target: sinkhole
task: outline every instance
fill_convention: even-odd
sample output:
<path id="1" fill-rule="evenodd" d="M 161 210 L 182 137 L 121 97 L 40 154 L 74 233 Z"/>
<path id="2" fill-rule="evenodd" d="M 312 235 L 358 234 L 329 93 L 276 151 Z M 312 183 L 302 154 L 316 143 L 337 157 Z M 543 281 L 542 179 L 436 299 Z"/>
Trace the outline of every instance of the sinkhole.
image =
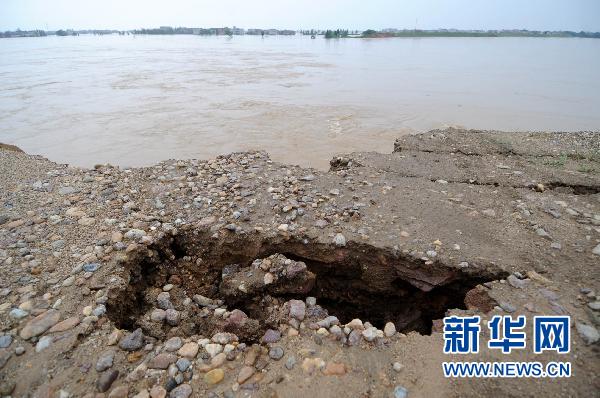
<path id="1" fill-rule="evenodd" d="M 243 341 L 257 342 L 267 328 L 276 328 L 281 324 L 290 323 L 288 301 L 292 299 L 304 300 L 308 297 L 316 298 L 316 306 L 307 306 L 305 326 L 331 315 L 336 316 L 343 325 L 356 317 L 381 329 L 388 322 L 393 322 L 398 331 L 430 334 L 434 321 L 443 318 L 448 309 L 466 309 L 465 298 L 478 284 L 505 276 L 488 274 L 471 275 L 436 262 L 426 265 L 421 261 L 394 251 L 351 241 L 344 247 L 277 236 L 264 236 L 258 233 L 241 235 L 228 232 L 217 236 L 208 231 L 196 230 L 161 236 L 154 244 L 130 255 L 122 268 L 121 283 L 109 290 L 107 314 L 117 327 L 132 330 L 141 327 L 146 335 L 162 339 L 177 335 L 205 335 L 224 331 L 236 333 Z M 154 313 L 171 308 L 178 312 L 179 320 L 170 322 L 157 321 Z M 220 316 L 225 308 L 235 316 L 225 319 Z M 167 283 L 173 286 L 166 296 L 162 289 Z M 234 320 L 240 317 L 240 311 L 247 316 L 241 324 Z"/>

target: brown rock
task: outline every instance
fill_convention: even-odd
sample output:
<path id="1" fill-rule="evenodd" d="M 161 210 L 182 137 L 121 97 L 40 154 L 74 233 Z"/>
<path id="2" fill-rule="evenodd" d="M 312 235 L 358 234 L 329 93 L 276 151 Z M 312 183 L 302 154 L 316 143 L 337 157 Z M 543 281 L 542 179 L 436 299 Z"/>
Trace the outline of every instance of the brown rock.
<path id="1" fill-rule="evenodd" d="M 127 356 L 127 360 L 129 363 L 133 363 L 137 362 L 142 358 L 144 354 L 140 351 L 136 351 L 136 352 L 129 353 Z"/>
<path id="2" fill-rule="evenodd" d="M 223 352 L 216 355 L 216 356 L 212 358 L 211 362 L 211 366 L 215 367 L 215 368 L 223 365 L 223 363 L 225 363 L 227 355 Z"/>
<path id="3" fill-rule="evenodd" d="M 126 398 L 128 397 L 129 387 L 124 385 L 115 388 L 111 391 L 108 397 L 109 398 Z"/>
<path id="4" fill-rule="evenodd" d="M 167 353 L 161 353 L 156 356 L 149 361 L 148 367 L 152 369 L 167 369 L 169 365 L 177 361 L 177 356 L 173 354 Z"/>
<path id="5" fill-rule="evenodd" d="M 204 379 L 208 384 L 216 384 L 220 383 L 223 379 L 224 377 L 224 373 L 223 369 L 219 368 L 218 369 L 214 369 L 210 371 L 205 374 Z"/>
<path id="6" fill-rule="evenodd" d="M 153 398 L 165 398 L 167 394 L 167 392 L 162 386 L 158 386 L 159 385 L 152 387 L 152 389 L 150 391 L 150 397 Z"/>
<path id="7" fill-rule="evenodd" d="M 257 346 L 252 346 L 248 352 L 247 352 L 244 360 L 244 364 L 249 366 L 253 366 L 255 363 L 259 354 L 259 347 Z"/>
<path id="8" fill-rule="evenodd" d="M 347 374 L 346 373 L 346 368 L 345 364 L 341 363 L 329 362 L 326 366 L 322 371 L 324 375 L 335 375 L 339 376 Z"/>
<path id="9" fill-rule="evenodd" d="M 123 239 L 123 234 L 117 231 L 115 232 L 113 232 L 111 236 L 111 241 L 114 243 L 121 242 Z"/>
<path id="10" fill-rule="evenodd" d="M 21 220 L 16 220 L 6 224 L 5 225 L 4 227 L 10 230 L 22 226 L 25 222 L 25 220 Z"/>
<path id="11" fill-rule="evenodd" d="M 71 317 L 64 320 L 58 323 L 49 329 L 47 333 L 51 333 L 62 332 L 69 330 L 78 325 L 80 322 L 79 318 L 75 316 L 76 317 Z"/>
<path id="12" fill-rule="evenodd" d="M 239 373 L 237 378 L 237 382 L 241 385 L 242 384 L 250 378 L 254 373 L 254 368 L 251 366 L 245 366 L 243 367 L 242 367 Z"/>
<path id="13" fill-rule="evenodd" d="M 54 309 L 50 309 L 34 318 L 28 322 L 24 328 L 20 331 L 20 337 L 26 340 L 36 336 L 40 335 L 53 326 L 59 321 L 60 317 L 60 312 Z"/>
<path id="14" fill-rule="evenodd" d="M 199 347 L 198 343 L 194 342 L 188 342 L 183 345 L 178 351 L 178 355 L 190 359 L 194 359 L 199 351 Z"/>

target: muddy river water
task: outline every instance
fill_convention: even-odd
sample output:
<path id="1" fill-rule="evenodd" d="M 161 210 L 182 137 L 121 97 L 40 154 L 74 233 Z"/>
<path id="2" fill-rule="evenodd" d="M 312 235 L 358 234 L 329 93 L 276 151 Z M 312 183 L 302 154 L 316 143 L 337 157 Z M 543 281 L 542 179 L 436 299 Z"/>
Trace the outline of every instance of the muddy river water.
<path id="1" fill-rule="evenodd" d="M 322 38 L 237 36 L 229 37 L 176 36 L 95 36 L 0 39 L 0 142 L 15 144 L 30 153 L 41 154 L 55 161 L 83 166 L 107 162 L 124 166 L 148 165 L 167 158 L 208 158 L 223 153 L 252 149 L 266 149 L 276 161 L 326 168 L 333 153 L 356 151 L 391 152 L 395 136 L 446 126 L 507 130 L 600 130 L 600 40 L 584 39 L 494 38 L 353 39 L 327 40 Z"/>

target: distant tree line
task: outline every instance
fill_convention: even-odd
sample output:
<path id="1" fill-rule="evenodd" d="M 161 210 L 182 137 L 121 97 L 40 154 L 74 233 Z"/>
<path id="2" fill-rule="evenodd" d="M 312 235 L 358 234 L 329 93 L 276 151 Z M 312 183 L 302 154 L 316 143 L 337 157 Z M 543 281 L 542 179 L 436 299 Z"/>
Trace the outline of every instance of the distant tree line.
<path id="1" fill-rule="evenodd" d="M 338 30 L 326 30 L 324 35 L 326 39 L 337 38 L 345 38 L 349 36 L 349 32 L 350 31 L 346 30 L 336 29 Z"/>
<path id="2" fill-rule="evenodd" d="M 366 38 L 393 37 L 561 37 L 584 38 L 600 38 L 600 32 L 586 32 L 582 31 L 578 32 L 570 31 L 534 31 L 518 29 L 510 30 L 464 30 L 448 29 L 426 30 L 406 30 L 389 29 L 378 31 L 371 29 L 367 29 L 360 36 Z"/>
<path id="3" fill-rule="evenodd" d="M 64 30 L 60 29 L 62 30 L 57 30 L 55 33 L 56 36 L 78 36 L 79 34 L 78 32 L 71 30 Z"/>
<path id="4" fill-rule="evenodd" d="M 0 32 L 0 38 L 23 37 L 40 37 L 47 36 L 46 32 L 42 30 L 37 30 L 23 31 L 19 29 L 15 30 L 17 31 L 10 31 Z"/>
<path id="5" fill-rule="evenodd" d="M 377 30 L 369 29 L 362 32 L 343 29 L 329 30 L 311 30 L 300 30 L 300 34 L 313 36 L 322 35 L 327 39 L 336 38 L 356 37 L 369 38 L 394 37 L 554 37 L 577 38 L 600 38 L 600 32 L 550 31 L 533 31 L 521 29 L 507 30 L 469 30 L 447 29 L 426 30 L 416 29 L 391 29 Z M 237 35 L 293 35 L 297 32 L 293 30 L 261 29 L 244 29 L 235 27 L 213 28 L 195 28 L 162 26 L 158 28 L 145 28 L 129 31 L 107 30 L 82 30 L 62 29 L 55 31 L 33 30 L 26 31 L 22 30 L 0 32 L 0 38 L 23 37 L 41 37 L 49 35 L 64 36 L 76 36 L 80 34 L 92 34 L 96 35 L 115 34 L 123 35 L 132 34 L 161 35 L 175 35 L 179 34 L 196 35 L 226 35 L 230 36 Z"/>

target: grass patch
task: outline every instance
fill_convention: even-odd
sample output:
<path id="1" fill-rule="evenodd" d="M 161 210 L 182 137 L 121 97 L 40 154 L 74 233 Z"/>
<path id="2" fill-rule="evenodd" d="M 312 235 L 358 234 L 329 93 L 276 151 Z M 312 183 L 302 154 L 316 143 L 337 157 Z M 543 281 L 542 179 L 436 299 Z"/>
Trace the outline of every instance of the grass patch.
<path id="1" fill-rule="evenodd" d="M 544 161 L 544 164 L 553 167 L 564 167 L 568 158 L 569 157 L 565 154 L 561 154 L 558 158 L 554 158 L 547 160 Z"/>
<path id="2" fill-rule="evenodd" d="M 578 166 L 577 171 L 584 173 L 593 174 L 597 173 L 596 172 L 596 168 L 590 165 L 583 165 L 583 164 Z"/>

